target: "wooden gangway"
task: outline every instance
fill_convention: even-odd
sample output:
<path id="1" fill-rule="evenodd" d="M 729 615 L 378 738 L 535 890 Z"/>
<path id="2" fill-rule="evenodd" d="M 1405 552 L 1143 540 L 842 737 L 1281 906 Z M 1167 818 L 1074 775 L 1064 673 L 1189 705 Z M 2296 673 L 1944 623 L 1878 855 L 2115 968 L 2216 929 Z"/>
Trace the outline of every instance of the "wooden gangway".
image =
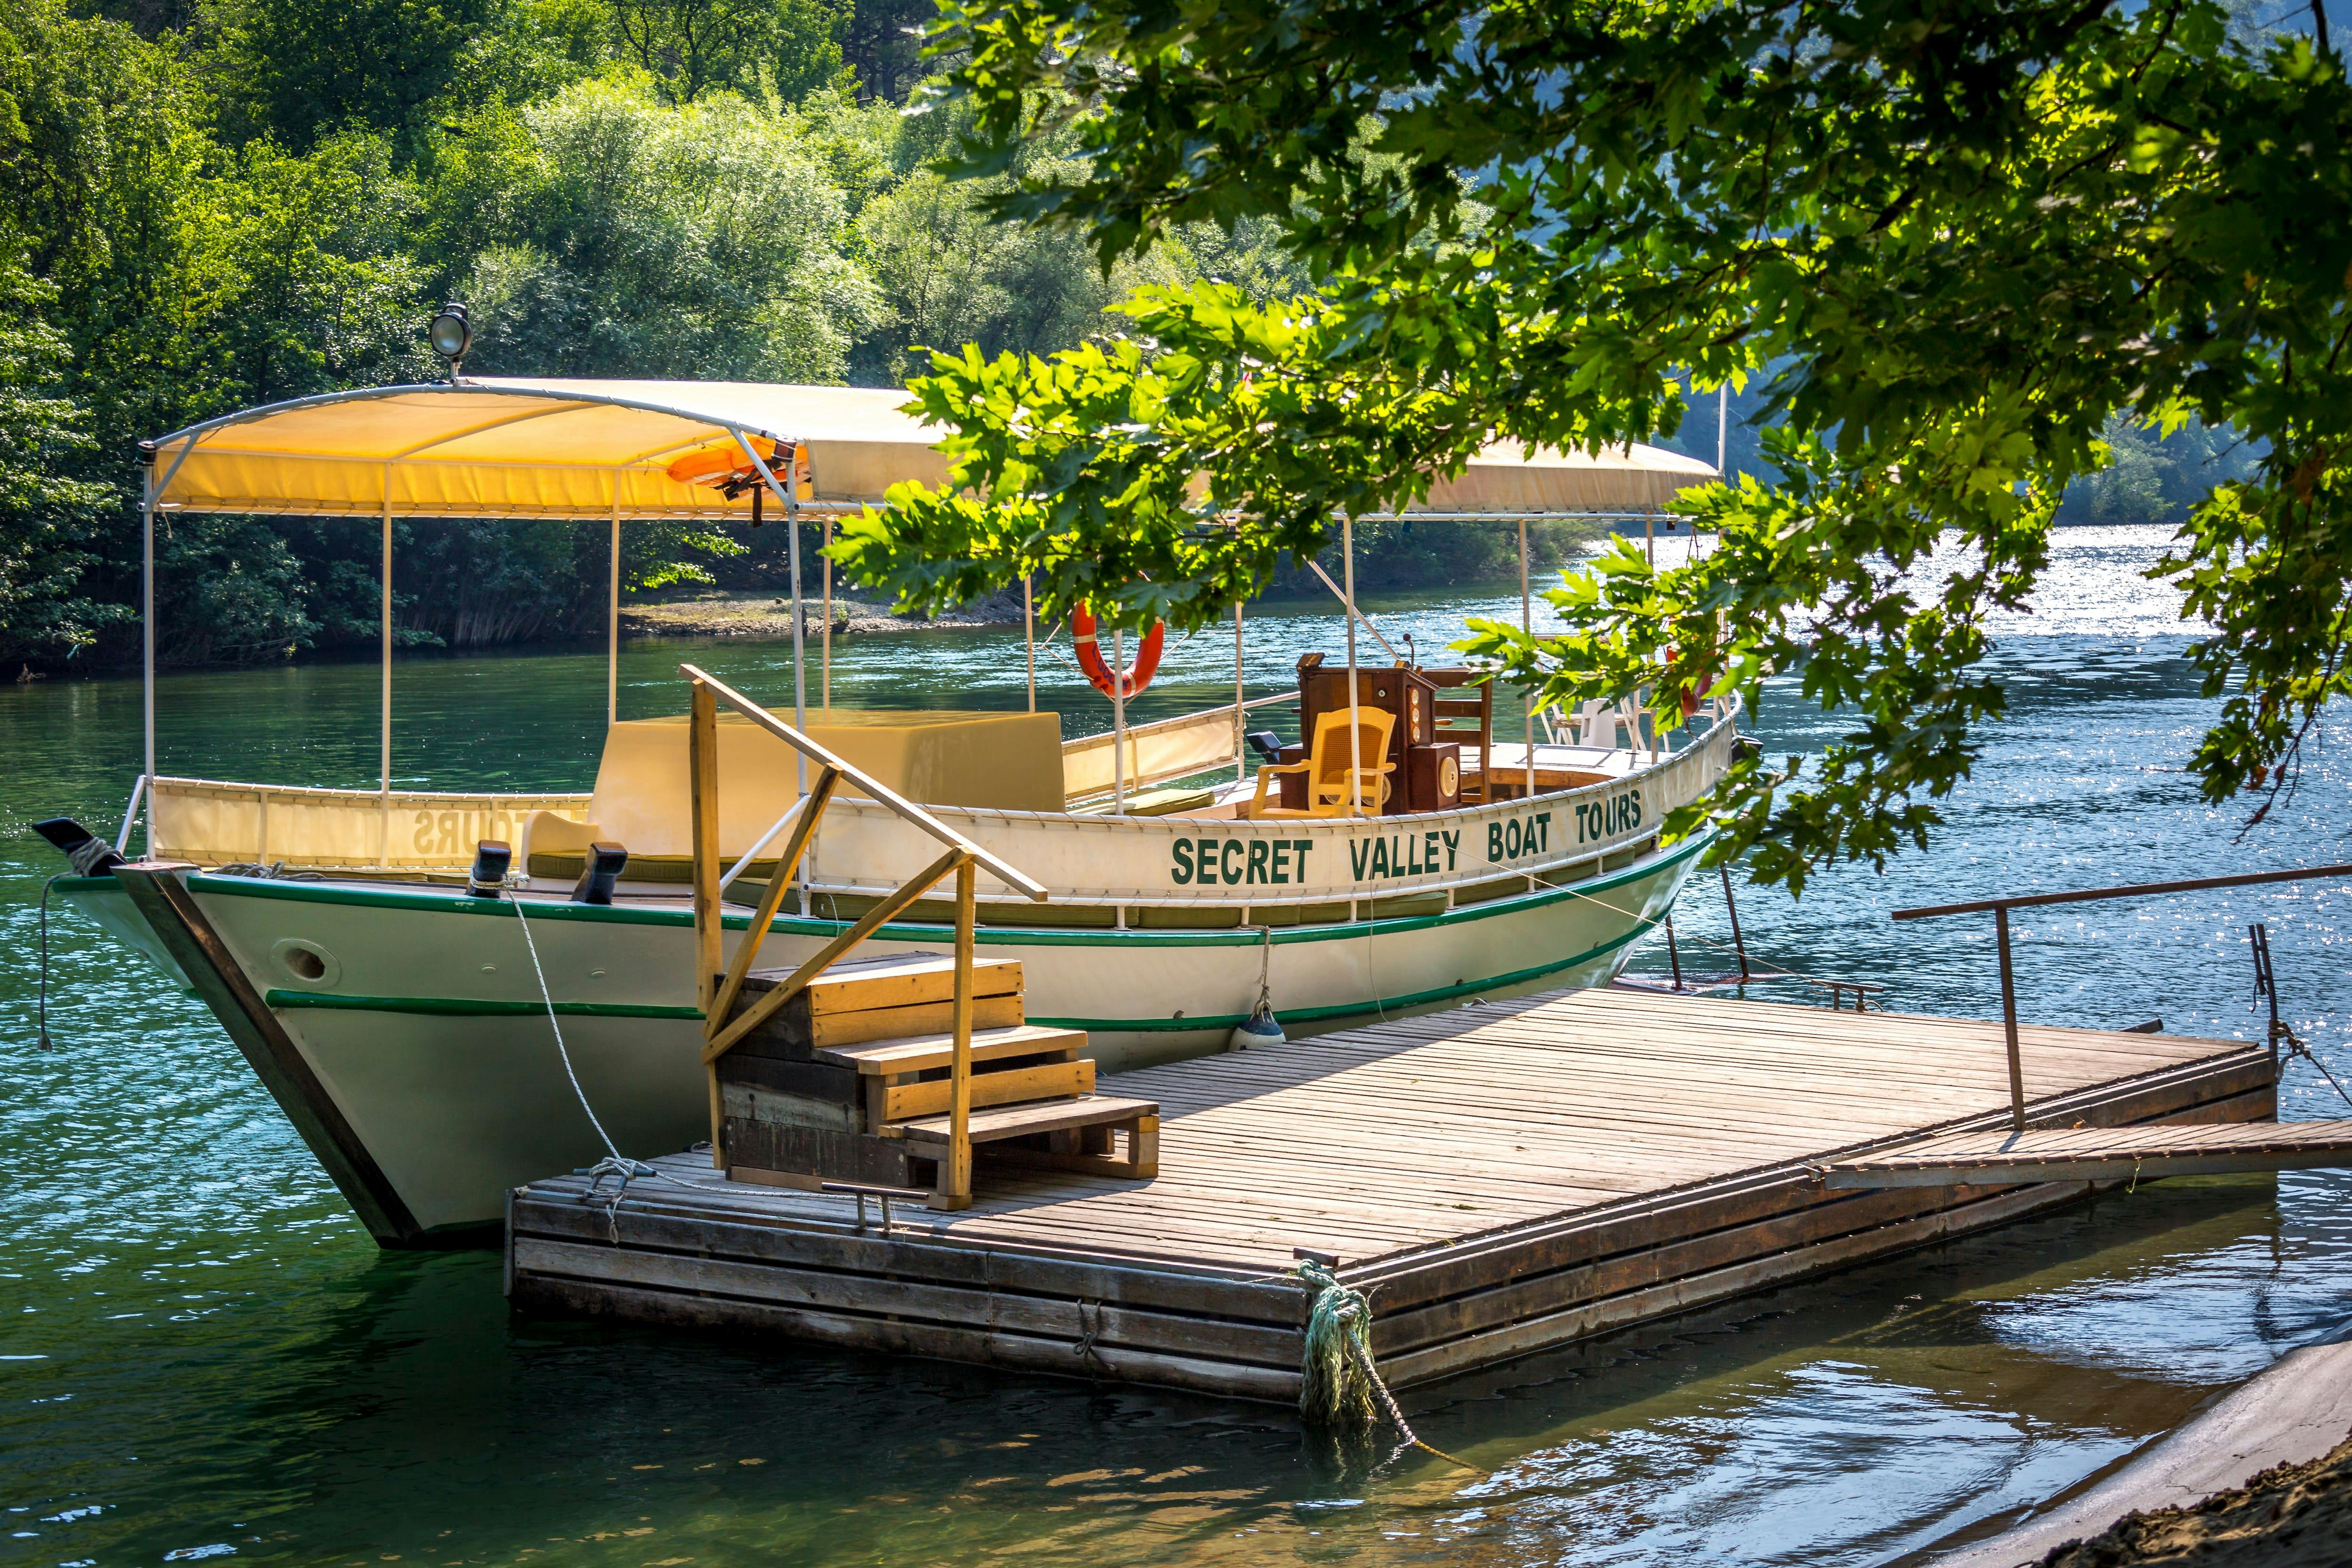
<path id="1" fill-rule="evenodd" d="M 800 1339 L 838 1346 L 1295 1401 L 1307 1297 L 1291 1272 L 1301 1249 L 1337 1259 L 1340 1281 L 1371 1293 L 1373 1348 L 1392 1385 L 1421 1383 L 1969 1232 L 2083 1197 L 2087 1181 L 1994 1178 L 1874 1192 L 1828 1189 L 1823 1166 L 1952 1134 L 1995 1140 L 2009 1130 L 2009 1073 L 2001 1023 L 1594 989 L 1492 1003 L 1105 1078 L 1101 1087 L 1160 1107 L 1158 1175 L 1145 1181 L 1001 1163 L 978 1145 L 969 1208 L 899 1208 L 887 1234 L 851 1195 L 729 1181 L 705 1154 L 668 1156 L 616 1200 L 612 1183 L 576 1174 L 533 1182 L 512 1195 L 507 1263 L 519 1307 Z M 2053 1127 L 2257 1122 L 2275 1117 L 2275 1061 L 2268 1048 L 2242 1041 L 2024 1026 L 2023 1080 L 2032 1120 Z"/>
<path id="2" fill-rule="evenodd" d="M 1822 1167 L 1825 1186 L 1839 1189 L 1940 1186 L 1958 1183 L 1995 1184 L 2151 1179 L 2170 1176 L 2247 1173 L 2352 1166 L 2352 1120 L 2203 1125 L 2050 1128 L 1963 1132 L 1832 1163 Z"/>

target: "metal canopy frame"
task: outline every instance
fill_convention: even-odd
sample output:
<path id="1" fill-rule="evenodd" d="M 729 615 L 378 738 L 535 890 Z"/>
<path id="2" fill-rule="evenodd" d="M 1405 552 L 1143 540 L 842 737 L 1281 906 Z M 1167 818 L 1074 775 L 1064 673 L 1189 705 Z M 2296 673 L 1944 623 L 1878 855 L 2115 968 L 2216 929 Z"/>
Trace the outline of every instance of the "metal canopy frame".
<path id="1" fill-rule="evenodd" d="M 159 500 L 205 434 L 302 408 L 377 401 L 396 395 L 478 390 L 546 400 L 551 406 L 490 418 L 385 457 L 352 458 L 383 465 L 385 475 L 381 520 L 379 762 L 384 852 L 388 861 L 392 760 L 392 664 L 394 649 L 394 477 L 403 464 L 452 440 L 558 413 L 562 407 L 600 403 L 702 421 L 707 414 L 646 400 L 526 388 L 476 388 L 460 379 L 450 382 L 415 383 L 324 394 L 265 405 L 207 420 L 140 444 L 146 456 L 142 499 L 142 771 L 134 784 L 116 840 L 117 852 L 126 852 L 143 802 L 152 809 L 152 784 L 158 773 L 154 521 L 156 513 L 197 509 Z M 619 586 L 623 551 L 619 474 L 702 444 L 721 432 L 734 440 L 760 475 L 762 487 L 784 508 L 792 582 L 796 728 L 806 725 L 803 594 L 798 528 L 803 510 L 835 514 L 862 509 L 864 503 L 803 503 L 796 484 L 787 488 L 751 445 L 753 434 L 772 441 L 790 453 L 788 467 L 796 476 L 809 463 L 804 440 L 742 423 L 712 423 L 705 433 L 597 466 L 612 473 L 607 599 L 607 724 L 616 724 Z M 741 514 L 731 507 L 632 518 L 646 522 L 675 517 L 731 518 Z M 286 509 L 282 507 L 256 514 L 273 516 L 363 516 L 349 510 Z M 798 783 L 806 792 L 805 760 L 800 760 Z M 172 454 L 159 481 L 155 470 L 166 451 Z M 586 465 L 550 465 L 578 469 Z"/>
<path id="2" fill-rule="evenodd" d="M 142 772 L 134 785 L 116 841 L 123 852 L 157 772 L 154 517 L 159 510 L 243 511 L 269 516 L 376 516 L 383 528 L 381 585 L 380 789 L 388 852 L 392 762 L 393 525 L 396 516 L 545 517 L 545 511 L 497 510 L 402 512 L 394 506 L 394 480 L 403 466 L 451 442 L 586 405 L 632 409 L 700 423 L 700 433 L 604 464 L 500 462 L 476 466 L 604 471 L 610 473 L 606 723 L 617 724 L 617 657 L 623 523 L 629 520 L 726 520 L 741 515 L 732 505 L 624 514 L 619 476 L 725 434 L 735 441 L 784 512 L 792 582 L 795 727 L 806 728 L 805 630 L 798 526 L 803 515 L 835 517 L 864 511 L 868 502 L 802 499 L 799 476 L 814 478 L 808 440 L 793 433 L 673 403 L 572 384 L 488 383 L 455 377 L 448 381 L 349 390 L 290 400 L 220 415 L 140 444 L 146 457 L 142 501 Z M 163 498 L 181 468 L 205 434 L 298 410 L 458 392 L 545 401 L 549 407 L 505 411 L 383 457 L 291 452 L 278 455 L 310 461 L 380 463 L 385 471 L 381 505 L 366 514 L 341 504 L 308 507 L 278 502 L 194 508 Z M 1409 519 L 1517 524 L 1523 631 L 1532 631 L 1527 527 L 1530 521 L 1644 519 L 1646 535 L 1655 509 L 1534 511 L 1418 508 L 1366 515 L 1364 521 Z M 1342 515 L 1343 582 L 1335 584 L 1318 565 L 1315 570 L 1344 605 L 1350 703 L 1351 764 L 1360 769 L 1356 737 L 1359 621 L 1395 657 L 1395 651 L 1355 603 L 1352 517 Z M 1035 635 L 1029 581 L 1023 580 L 1030 709 L 1035 706 Z M 1123 776 L 1126 723 L 1123 681 L 1114 678 L 1114 768 Z M 796 482 L 783 486 L 751 444 L 755 435 L 788 450 L 787 472 Z M 831 571 L 826 559 L 822 697 L 830 709 Z M 1235 605 L 1235 679 L 1237 695 L 1244 689 L 1242 613 Z M 1533 709 L 1526 721 L 1527 790 L 1534 793 Z M 1113 664 L 1123 675 L 1123 635 L 1113 627 Z M 1124 810 L 1124 776 L 1114 784 L 1115 810 Z M 806 764 L 801 760 L 796 782 L 806 792 Z M 155 471 L 165 452 L 173 453 L 160 480 Z"/>

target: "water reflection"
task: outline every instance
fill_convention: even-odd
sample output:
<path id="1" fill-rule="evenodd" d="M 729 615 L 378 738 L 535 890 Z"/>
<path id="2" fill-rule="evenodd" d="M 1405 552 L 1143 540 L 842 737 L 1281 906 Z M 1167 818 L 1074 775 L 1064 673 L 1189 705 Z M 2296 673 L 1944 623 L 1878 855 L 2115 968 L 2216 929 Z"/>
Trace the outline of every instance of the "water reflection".
<path id="1" fill-rule="evenodd" d="M 2331 1174 L 2177 1182 L 1420 1392 L 1409 1403 L 1429 1440 L 1495 1472 L 1482 1480 L 1412 1452 L 1376 1467 L 1307 1443 L 1283 1411 L 930 1365 L 507 1316 L 494 1258 L 378 1255 L 206 1013 L 154 988 L 68 920 L 57 930 L 55 1052 L 32 1047 L 34 898 L 51 864 L 25 825 L 56 809 L 110 819 L 137 768 L 137 685 L 106 681 L 0 690 L 0 754 L 10 758 L 0 844 L 0 1003 L 11 1092 L 0 1103 L 1 1500 L 12 1560 L 151 1562 L 216 1547 L 268 1561 L 648 1564 L 1018 1560 L 1044 1564 L 1882 1563 L 1976 1528 L 2092 1474 L 2284 1350 L 2344 1324 L 2352 1185 Z M 1998 1005 L 1988 929 L 1888 923 L 1887 909 L 1984 893 L 2341 859 L 2342 768 L 2323 756 L 2293 810 L 2241 844 L 2238 815 L 2202 808 L 2179 767 L 2207 716 L 2167 592 L 2134 576 L 2161 538 L 2126 529 L 2062 534 L 2044 613 L 2001 628 L 2012 705 L 1932 856 L 1822 877 L 1801 900 L 1743 892 L 1745 936 L 1759 957 L 1797 971 L 1885 980 L 1900 1009 L 1984 1013 Z M 2028 1017 L 2252 1036 L 2243 922 L 2269 921 L 2291 1016 L 2332 1063 L 2344 1061 L 2341 893 L 2322 885 L 2053 911 L 2019 924 L 2020 987 Z M 602 725 L 604 655 L 583 652 L 404 661 L 396 676 L 401 777 L 446 787 L 584 788 Z M 374 670 L 321 665 L 164 680 L 164 766 L 188 773 L 365 786 L 375 769 Z M 1025 695 L 1018 636 L 982 632 L 839 643 L 836 695 L 887 706 L 1018 707 Z M 779 703 L 790 699 L 789 653 L 770 645 L 652 643 L 624 653 L 624 715 L 676 711 L 682 656 Z M 1254 693 L 1282 689 L 1301 650 L 1337 646 L 1337 618 L 1307 605 L 1253 613 L 1244 674 Z M 1230 697 L 1231 635 L 1208 632 L 1171 653 L 1138 719 Z M 1510 592 L 1374 611 L 1431 648 L 1465 612 L 1517 617 Z M 1769 746 L 1803 752 L 1838 729 L 1776 687 L 1761 717 Z M 1696 885 L 1677 916 L 1690 962 L 1729 939 L 1719 894 Z M 1040 675 L 1071 733 L 1107 726 L 1108 706 L 1048 658 Z M 2326 1114 L 2333 1092 L 2305 1066 L 2288 1077 L 2288 1113 Z"/>

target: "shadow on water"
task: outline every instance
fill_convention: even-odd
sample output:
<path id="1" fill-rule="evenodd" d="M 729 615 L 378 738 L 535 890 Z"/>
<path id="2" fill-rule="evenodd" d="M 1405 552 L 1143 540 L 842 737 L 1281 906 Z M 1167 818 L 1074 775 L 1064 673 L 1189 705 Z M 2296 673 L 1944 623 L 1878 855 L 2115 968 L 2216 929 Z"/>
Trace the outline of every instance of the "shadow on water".
<path id="1" fill-rule="evenodd" d="M 33 1046 L 34 900 L 52 865 L 26 824 L 58 809 L 110 823 L 137 766 L 137 685 L 92 681 L 0 690 L 0 1021 L 9 1082 L 0 1110 L 0 1549 L 10 1562 L 96 1563 L 236 1557 L 292 1563 L 836 1563 L 1017 1559 L 1042 1563 L 1878 1563 L 2087 1480 L 2278 1354 L 2351 1322 L 2352 1178 L 2320 1173 L 2154 1184 L 2009 1228 L 1413 1393 L 1408 1403 L 1429 1440 L 1494 1472 L 1476 1478 L 1420 1454 L 1346 1456 L 1307 1438 L 1286 1409 L 507 1312 L 495 1257 L 378 1255 L 206 1013 L 154 985 L 68 916 L 55 928 L 54 1052 Z M 1978 894 L 2345 859 L 2342 765 L 2322 757 L 2295 807 L 2244 842 L 2178 770 L 2209 716 L 2170 607 L 2135 577 L 2160 536 L 2080 529 L 2060 537 L 2043 617 L 2006 630 L 1998 655 L 2012 701 L 1931 855 L 1822 875 L 1802 898 L 1741 893 L 1750 951 L 1792 971 L 1888 980 L 1896 1009 L 1983 1016 L 1998 1008 L 1989 925 L 1891 925 L 1889 909 Z M 2270 922 L 2290 1015 L 2331 1064 L 2345 1062 L 2342 891 L 2316 885 L 2051 912 L 2018 925 L 2020 994 L 2030 1019 L 2113 1025 L 2162 1013 L 2170 1031 L 2250 1036 L 2244 922 Z M 601 652 L 404 661 L 395 673 L 398 777 L 447 788 L 585 789 L 604 717 Z M 164 679 L 163 766 L 188 774 L 359 786 L 375 781 L 375 671 L 331 664 Z M 1017 633 L 848 638 L 837 646 L 836 696 L 882 706 L 1012 709 L 1026 700 Z M 787 647 L 635 643 L 622 656 L 623 716 L 677 711 L 683 657 L 782 706 L 791 700 Z M 1299 651 L 1338 645 L 1336 617 L 1294 606 L 1253 614 L 1246 679 L 1254 695 L 1283 689 Z M 1231 637 L 1209 632 L 1171 652 L 1138 721 L 1231 697 Z M 1759 726 L 1775 751 L 1811 751 L 1840 729 L 1776 683 Z M 1515 594 L 1380 611 L 1429 649 L 1467 612 L 1516 619 Z M 1719 894 L 1695 882 L 1676 915 L 1687 965 L 1729 940 Z M 1108 707 L 1047 656 L 1039 676 L 1068 734 L 1107 727 Z M 2333 1096 L 2306 1065 L 2288 1076 L 2287 1114 L 2328 1114 Z M 1801 981 L 1756 993 L 1811 1001 Z"/>

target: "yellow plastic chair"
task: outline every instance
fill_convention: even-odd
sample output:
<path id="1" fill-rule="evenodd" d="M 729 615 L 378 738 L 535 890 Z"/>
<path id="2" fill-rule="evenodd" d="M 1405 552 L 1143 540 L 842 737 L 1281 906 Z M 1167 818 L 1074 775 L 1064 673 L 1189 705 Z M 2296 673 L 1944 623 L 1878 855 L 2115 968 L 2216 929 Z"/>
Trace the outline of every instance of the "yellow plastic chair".
<path id="1" fill-rule="evenodd" d="M 1259 767 L 1255 792 L 1248 814 L 1250 819 L 1301 819 L 1376 814 L 1390 797 L 1395 763 L 1385 760 L 1396 719 L 1385 710 L 1358 708 L 1356 752 L 1371 765 L 1351 769 L 1348 709 L 1343 708 L 1318 716 L 1309 758 L 1300 762 Z M 1308 804 L 1305 810 L 1267 804 L 1268 782 L 1277 776 L 1295 773 L 1307 775 Z"/>

